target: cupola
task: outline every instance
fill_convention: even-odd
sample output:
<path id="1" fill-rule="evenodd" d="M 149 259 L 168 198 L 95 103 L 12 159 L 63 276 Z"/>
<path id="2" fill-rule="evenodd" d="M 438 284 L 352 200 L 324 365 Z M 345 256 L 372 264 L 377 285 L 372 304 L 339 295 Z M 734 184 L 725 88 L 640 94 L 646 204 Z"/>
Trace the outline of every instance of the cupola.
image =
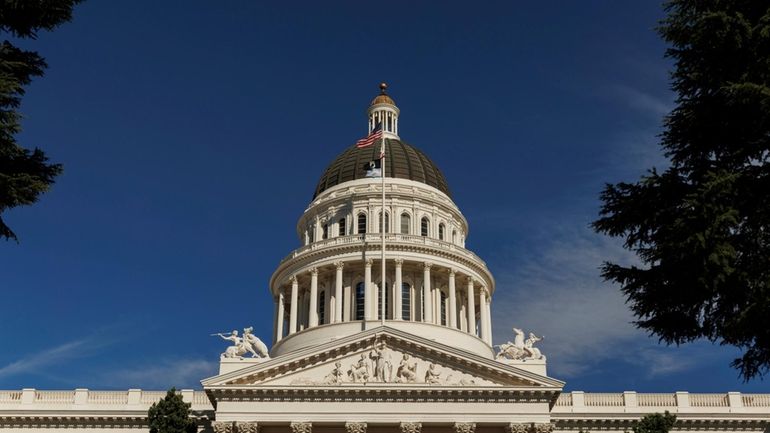
<path id="1" fill-rule="evenodd" d="M 375 97 L 367 110 L 368 118 L 368 131 L 370 134 L 378 123 L 382 123 L 383 131 L 383 135 L 387 138 L 399 139 L 398 132 L 398 122 L 399 110 L 392 98 L 387 93 L 387 83 L 380 83 L 380 94 Z"/>

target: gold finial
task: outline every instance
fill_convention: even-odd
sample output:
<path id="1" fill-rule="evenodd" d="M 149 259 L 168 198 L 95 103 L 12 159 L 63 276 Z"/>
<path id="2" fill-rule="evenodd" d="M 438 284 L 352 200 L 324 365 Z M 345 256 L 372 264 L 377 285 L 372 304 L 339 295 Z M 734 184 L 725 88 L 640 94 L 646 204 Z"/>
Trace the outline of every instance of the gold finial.
<path id="1" fill-rule="evenodd" d="M 379 85 L 381 92 L 382 95 L 387 95 L 386 90 L 388 86 L 387 83 L 383 82 Z"/>

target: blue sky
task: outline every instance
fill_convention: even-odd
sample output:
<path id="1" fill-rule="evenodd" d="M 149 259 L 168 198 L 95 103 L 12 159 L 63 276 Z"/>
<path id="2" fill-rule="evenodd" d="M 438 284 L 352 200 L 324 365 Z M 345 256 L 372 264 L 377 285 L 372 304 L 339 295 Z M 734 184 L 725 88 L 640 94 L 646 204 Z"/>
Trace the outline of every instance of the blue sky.
<path id="1" fill-rule="evenodd" d="M 22 107 L 25 118 L 20 143 L 45 149 L 66 171 L 38 204 L 3 214 L 21 240 L 0 245 L 0 343 L 0 388 L 101 389 L 199 387 L 198 380 L 214 374 L 223 343 L 208 334 L 252 325 L 263 340 L 270 341 L 273 314 L 267 281 L 281 258 L 299 245 L 294 225 L 311 198 L 318 177 L 334 157 L 366 132 L 365 108 L 384 80 L 401 110 L 400 137 L 424 150 L 442 169 L 471 228 L 467 246 L 485 259 L 499 282 L 492 306 L 495 343 L 506 341 L 514 324 L 547 336 L 541 345 L 549 360 L 549 374 L 567 382 L 566 388 L 590 391 L 761 391 L 767 382 L 742 383 L 728 364 L 736 350 L 700 343 L 674 348 L 663 347 L 628 323 L 633 320 L 617 288 L 601 281 L 597 268 L 606 259 L 633 261 L 613 240 L 593 234 L 587 226 L 598 212 L 598 194 L 605 182 L 635 179 L 649 167 L 665 165 L 655 141 L 664 114 L 673 106 L 663 45 L 654 30 L 663 13 L 657 2 L 639 1 L 435 3 L 421 2 L 298 2 L 267 5 L 247 1 L 89 2 L 76 7 L 73 22 L 24 44 L 46 56 L 50 69 L 30 86 Z"/>

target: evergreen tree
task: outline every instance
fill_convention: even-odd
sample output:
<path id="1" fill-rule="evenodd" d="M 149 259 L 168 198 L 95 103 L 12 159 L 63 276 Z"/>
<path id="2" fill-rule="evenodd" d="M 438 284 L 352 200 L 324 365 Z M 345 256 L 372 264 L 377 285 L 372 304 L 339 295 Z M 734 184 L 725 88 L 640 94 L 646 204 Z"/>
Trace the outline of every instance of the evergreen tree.
<path id="1" fill-rule="evenodd" d="M 600 218 L 592 224 L 596 231 L 625 239 L 624 246 L 638 254 L 642 266 L 625 266 L 606 262 L 601 272 L 606 279 L 620 283 L 637 320 L 635 324 L 669 344 L 680 344 L 703 338 L 742 349 L 742 356 L 732 362 L 745 380 L 765 375 L 770 365 L 770 8 L 767 2 L 747 0 L 673 0 L 666 4 L 667 15 L 659 31 L 670 46 L 666 55 L 673 60 L 672 87 L 677 94 L 676 106 L 666 118 L 660 144 L 671 165 L 663 173 L 652 169 L 637 182 L 607 185 L 603 191 Z"/>
<path id="2" fill-rule="evenodd" d="M 18 111 L 25 88 L 31 82 L 32 78 L 42 76 L 47 65 L 44 60 L 37 52 L 22 50 L 8 40 L 4 40 L 0 46 L 0 238 L 17 240 L 17 236 L 5 223 L 2 218 L 2 212 L 15 207 L 34 203 L 40 194 L 48 190 L 61 170 L 61 165 L 48 163 L 48 159 L 42 150 L 35 148 L 31 151 L 17 144 L 15 135 L 21 131 L 20 123 L 21 115 Z M 71 20 L 72 8 L 82 0 L 0 0 L 0 31 L 16 38 L 26 38 L 35 39 L 39 30 L 52 30 L 60 24 Z"/>
<path id="3" fill-rule="evenodd" d="M 674 425 L 676 421 L 676 416 L 671 414 L 667 411 L 663 414 L 657 413 L 649 414 L 643 417 L 633 428 L 633 433 L 668 433 Z"/>
<path id="4" fill-rule="evenodd" d="M 150 429 L 150 433 L 194 433 L 198 430 L 195 421 L 190 418 L 191 408 L 191 404 L 184 402 L 181 395 L 177 393 L 175 388 L 171 388 L 163 399 L 151 406 L 148 411 L 148 418 Z"/>

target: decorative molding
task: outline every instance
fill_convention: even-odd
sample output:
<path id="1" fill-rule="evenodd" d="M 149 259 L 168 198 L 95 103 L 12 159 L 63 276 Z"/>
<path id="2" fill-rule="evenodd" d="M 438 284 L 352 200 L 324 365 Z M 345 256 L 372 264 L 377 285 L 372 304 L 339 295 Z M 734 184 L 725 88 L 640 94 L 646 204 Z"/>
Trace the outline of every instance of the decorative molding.
<path id="1" fill-rule="evenodd" d="M 312 433 L 312 423 L 310 422 L 292 422 L 291 421 L 290 426 L 292 433 Z"/>
<path id="2" fill-rule="evenodd" d="M 346 433 L 366 433 L 367 427 L 367 423 L 363 422 L 347 422 L 346 421 L 345 426 Z"/>
<path id="3" fill-rule="evenodd" d="M 476 424 L 474 423 L 462 422 L 458 422 L 454 424 L 454 432 L 457 433 L 473 433 L 475 432 Z"/>
<path id="4" fill-rule="evenodd" d="M 535 423 L 533 427 L 533 432 L 536 433 L 552 433 L 554 429 L 554 424 L 550 423 Z"/>
<path id="5" fill-rule="evenodd" d="M 345 263 L 341 261 L 338 261 L 333 263 L 336 268 L 336 269 L 340 270 L 344 268 Z"/>
<path id="6" fill-rule="evenodd" d="M 401 433 L 421 433 L 422 424 L 419 422 L 401 422 L 399 426 Z"/>

